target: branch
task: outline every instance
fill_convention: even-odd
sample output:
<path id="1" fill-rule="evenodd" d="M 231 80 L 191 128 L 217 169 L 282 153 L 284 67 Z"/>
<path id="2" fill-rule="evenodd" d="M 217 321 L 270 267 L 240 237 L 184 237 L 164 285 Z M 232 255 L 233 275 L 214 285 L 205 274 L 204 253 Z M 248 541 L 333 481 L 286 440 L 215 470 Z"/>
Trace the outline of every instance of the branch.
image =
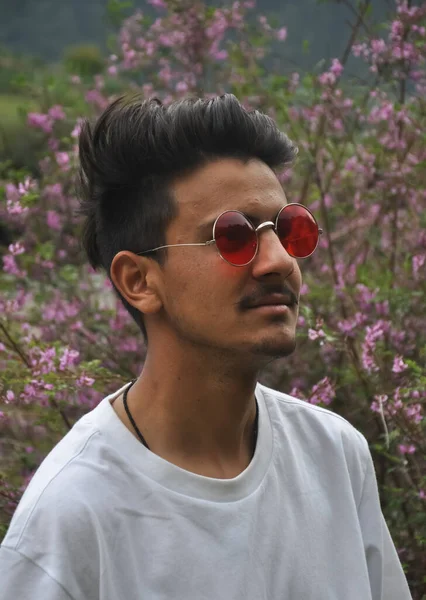
<path id="1" fill-rule="evenodd" d="M 398 249 L 398 203 L 395 198 L 392 219 L 392 251 L 390 259 L 390 269 L 392 278 L 391 287 L 394 288 L 396 283 L 396 272 Z M 402 79 L 400 81 L 400 86 L 399 101 L 402 107 L 405 103 L 406 89 L 407 63 L 403 57 L 401 63 L 402 67 L 401 71 L 403 75 Z M 401 40 L 401 51 L 408 36 L 409 30 L 409 26 L 406 25 Z M 403 121 L 401 118 L 398 129 L 398 137 L 400 141 L 403 135 L 404 127 Z M 411 0 L 408 0 L 408 8 L 411 8 Z"/>
<path id="2" fill-rule="evenodd" d="M 339 3 L 341 3 L 345 5 L 357 18 L 360 22 L 360 23 L 364 28 L 367 34 L 371 35 L 370 29 L 364 20 L 365 10 L 363 15 L 355 9 L 349 1 L 350 0 L 339 0 Z"/>
<path id="3" fill-rule="evenodd" d="M 19 346 L 13 339 L 7 330 L 1 322 L 0 324 L 0 328 L 12 346 L 15 351 L 21 358 L 27 368 L 31 371 L 31 366 L 30 362 L 24 353 Z M 54 399 L 50 399 L 52 404 L 59 412 L 64 422 L 69 430 L 70 430 L 72 426 L 63 410 L 59 408 L 57 403 Z"/>
<path id="4" fill-rule="evenodd" d="M 14 350 L 20 357 L 24 363 L 27 367 L 29 370 L 31 367 L 30 362 L 24 353 L 20 348 L 17 343 L 13 340 L 9 333 L 2 323 L 0 323 L 0 329 L 4 334 L 8 340 Z"/>
<path id="5" fill-rule="evenodd" d="M 342 57 L 341 64 L 344 66 L 348 59 L 353 45 L 358 35 L 360 27 L 365 25 L 364 18 L 368 10 L 372 0 L 365 0 L 365 1 L 360 10 L 357 14 L 357 20 L 355 24 L 352 28 L 352 32 Z M 344 5 L 348 6 L 347 0 L 346 0 Z M 352 10 L 354 10 L 352 6 Z"/>

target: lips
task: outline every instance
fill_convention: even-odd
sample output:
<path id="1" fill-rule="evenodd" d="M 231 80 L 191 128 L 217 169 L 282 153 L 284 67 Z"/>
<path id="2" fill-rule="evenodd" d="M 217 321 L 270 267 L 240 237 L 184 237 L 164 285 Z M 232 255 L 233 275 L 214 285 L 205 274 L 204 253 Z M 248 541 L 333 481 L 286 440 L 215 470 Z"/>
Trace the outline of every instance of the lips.
<path id="1" fill-rule="evenodd" d="M 265 297 L 249 308 L 257 308 L 263 306 L 272 306 L 276 305 L 280 306 L 285 305 L 291 308 L 294 304 L 293 299 L 289 296 L 277 294 L 273 294 Z"/>

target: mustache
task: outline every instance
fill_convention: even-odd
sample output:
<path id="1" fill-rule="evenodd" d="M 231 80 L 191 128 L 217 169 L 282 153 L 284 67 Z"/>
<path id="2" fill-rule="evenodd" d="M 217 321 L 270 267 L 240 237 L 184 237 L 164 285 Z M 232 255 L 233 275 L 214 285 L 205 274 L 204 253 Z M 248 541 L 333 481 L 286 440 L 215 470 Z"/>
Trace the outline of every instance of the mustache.
<path id="1" fill-rule="evenodd" d="M 248 309 L 255 305 L 259 303 L 266 297 L 273 294 L 278 294 L 290 297 L 291 304 L 297 305 L 299 304 L 299 300 L 296 294 L 287 284 L 283 283 L 284 284 L 279 284 L 271 285 L 273 284 L 264 285 L 254 294 L 243 297 L 239 304 L 241 309 Z"/>

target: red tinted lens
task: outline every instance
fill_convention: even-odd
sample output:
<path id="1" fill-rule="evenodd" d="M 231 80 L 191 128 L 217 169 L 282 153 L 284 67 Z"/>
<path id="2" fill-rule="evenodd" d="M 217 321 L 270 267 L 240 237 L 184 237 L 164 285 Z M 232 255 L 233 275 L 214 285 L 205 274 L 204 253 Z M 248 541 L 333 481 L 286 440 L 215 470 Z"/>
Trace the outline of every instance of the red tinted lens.
<path id="1" fill-rule="evenodd" d="M 242 213 L 235 211 L 228 211 L 219 216 L 214 227 L 214 238 L 218 249 L 223 258 L 228 262 L 236 266 L 242 266 L 247 264 L 252 260 L 256 253 L 257 243 L 257 236 L 254 228 Z"/>
<path id="2" fill-rule="evenodd" d="M 317 246 L 319 237 L 319 232 L 316 220 L 307 208 L 301 205 L 293 204 L 284 207 L 279 214 L 277 222 L 277 233 L 283 246 L 290 255 L 297 258 L 304 258 L 309 256 L 313 253 Z"/>

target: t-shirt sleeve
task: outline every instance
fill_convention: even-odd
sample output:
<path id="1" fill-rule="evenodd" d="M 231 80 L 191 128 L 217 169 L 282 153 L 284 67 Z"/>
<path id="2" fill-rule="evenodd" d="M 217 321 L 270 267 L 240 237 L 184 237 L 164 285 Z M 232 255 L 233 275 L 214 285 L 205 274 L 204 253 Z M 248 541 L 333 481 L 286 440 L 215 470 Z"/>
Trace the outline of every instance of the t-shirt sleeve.
<path id="1" fill-rule="evenodd" d="M 358 511 L 369 574 L 372 600 L 412 600 L 405 575 L 381 509 L 376 476 L 373 461 L 367 443 L 364 437 L 365 445 L 366 467 L 363 489 Z"/>
<path id="2" fill-rule="evenodd" d="M 36 599 L 45 600 L 73 600 L 66 590 L 47 573 L 32 561 L 18 552 L 4 546 L 0 546 L 0 600 L 32 600 Z"/>

